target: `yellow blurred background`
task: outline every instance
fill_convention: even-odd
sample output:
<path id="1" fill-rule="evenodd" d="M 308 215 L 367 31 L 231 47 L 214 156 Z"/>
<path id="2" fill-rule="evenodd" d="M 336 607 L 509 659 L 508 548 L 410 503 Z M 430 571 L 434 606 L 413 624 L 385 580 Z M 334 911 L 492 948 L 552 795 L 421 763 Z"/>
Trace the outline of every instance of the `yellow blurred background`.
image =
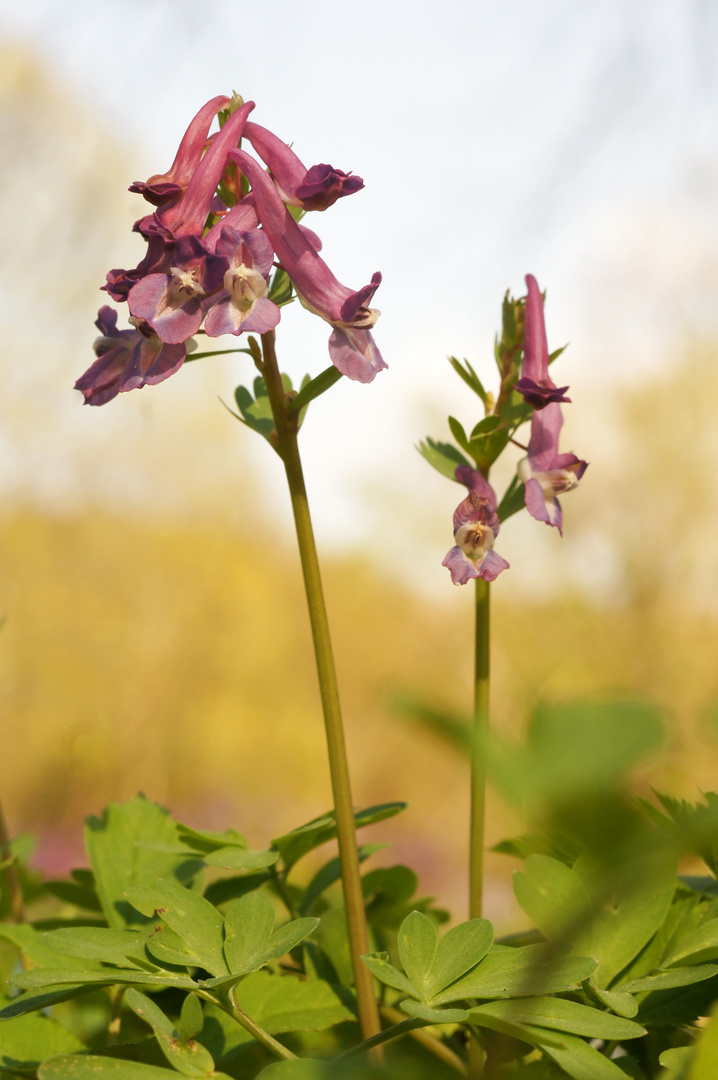
<path id="1" fill-rule="evenodd" d="M 8 167 L 4 170 L 0 222 L 6 245 L 1 313 L 2 335 L 0 611 L 8 619 L 0 635 L 0 796 L 12 829 L 38 833 L 38 861 L 54 873 L 81 857 L 80 826 L 84 815 L 141 790 L 195 826 L 240 828 L 255 847 L 329 808 L 329 789 L 316 680 L 288 506 L 269 448 L 228 419 L 216 400 L 247 375 L 218 360 L 190 366 L 176 378 L 99 410 L 81 409 L 71 383 L 89 363 L 97 285 L 110 265 L 131 265 L 138 253 L 128 225 L 139 210 L 124 188 L 131 169 L 118 139 L 58 84 L 30 49 L 14 42 L 0 52 L 0 109 Z M 638 789 L 657 786 L 688 797 L 717 786 L 718 648 L 718 424 L 718 346 L 687 331 L 650 376 L 621 384 L 576 373 L 568 439 L 592 464 L 579 491 L 566 497 L 566 539 L 524 516 L 507 523 L 497 547 L 513 564 L 494 588 L 493 719 L 502 729 L 518 734 L 536 700 L 625 693 L 647 696 L 667 710 L 666 748 L 636 779 Z M 406 799 L 408 812 L 371 830 L 371 839 L 393 843 L 379 860 L 408 862 L 420 872 L 421 888 L 464 915 L 468 796 L 465 760 L 397 712 L 394 699 L 404 692 L 465 717 L 471 708 L 471 590 L 452 590 L 439 563 L 451 542 L 450 515 L 460 490 L 434 476 L 419 458 L 406 486 L 379 474 L 366 503 L 386 536 L 384 547 L 324 549 L 326 589 L 342 688 L 356 804 Z M 507 858 L 491 857 L 488 913 L 503 930 L 515 920 Z M 443 435 L 444 413 L 428 391 L 416 392 L 417 438 Z M 491 797 L 489 843 L 525 825 Z M 437 355 L 436 379 L 450 386 L 453 377 Z M 315 429 L 327 418 L 320 402 L 309 416 Z M 456 410 L 470 408 L 456 379 Z"/>

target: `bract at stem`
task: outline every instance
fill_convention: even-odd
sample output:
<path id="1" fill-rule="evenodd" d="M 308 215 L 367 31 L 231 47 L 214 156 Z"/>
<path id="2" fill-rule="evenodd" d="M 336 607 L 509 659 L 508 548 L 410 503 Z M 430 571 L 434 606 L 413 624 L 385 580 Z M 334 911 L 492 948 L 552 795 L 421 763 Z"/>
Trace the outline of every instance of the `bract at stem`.
<path id="1" fill-rule="evenodd" d="M 361 883 L 353 806 L 337 678 L 316 547 L 297 439 L 297 414 L 288 416 L 285 393 L 275 354 L 274 330 L 261 335 L 263 356 L 262 371 L 271 405 L 277 434 L 277 450 L 284 463 L 291 499 L 308 607 L 323 709 L 336 821 L 343 890 L 354 981 L 363 1039 L 369 1039 L 382 1032 L 371 974 L 360 958 L 369 952 L 366 918 Z"/>

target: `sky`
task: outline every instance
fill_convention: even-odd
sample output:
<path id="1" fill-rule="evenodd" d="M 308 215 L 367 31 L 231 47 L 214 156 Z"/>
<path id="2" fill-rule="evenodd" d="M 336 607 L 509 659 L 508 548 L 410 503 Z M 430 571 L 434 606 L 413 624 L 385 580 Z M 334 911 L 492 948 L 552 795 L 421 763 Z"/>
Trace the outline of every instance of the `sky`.
<path id="1" fill-rule="evenodd" d="M 446 355 L 467 356 L 490 383 L 493 338 L 505 289 L 520 296 L 527 271 L 546 289 L 550 347 L 571 343 L 555 375 L 571 385 L 574 404 L 565 430 L 579 456 L 600 460 L 606 436 L 586 406 L 669 365 L 687 334 L 708 335 L 717 329 L 718 173 L 718 8 L 708 0 L 547 0 L 415 2 L 384 0 L 351 7 L 321 0 L 251 5 L 225 0 L 206 6 L 175 0 L 0 1 L 0 41 L 33 57 L 50 88 L 30 112 L 31 87 L 20 83 L 15 114 L 29 117 L 34 136 L 6 161 L 0 194 L 19 255 L 0 271 L 3 332 L 18 347 L 48 322 L 35 354 L 62 356 L 49 376 L 29 362 L 9 380 L 18 386 L 15 413 L 37 406 L 44 419 L 31 439 L 0 423 L 0 488 L 72 506 L 87 498 L 156 502 L 162 492 L 135 461 L 149 429 L 163 491 L 208 486 L 210 502 L 219 490 L 201 478 L 215 453 L 231 456 L 237 437 L 214 400 L 253 376 L 247 361 L 224 361 L 122 398 L 99 410 L 81 409 L 71 381 L 92 361 L 93 317 L 106 295 L 95 292 L 107 268 L 134 264 L 131 224 L 144 205 L 123 193 L 131 181 L 168 168 L 187 121 L 206 99 L 235 90 L 256 102 L 255 119 L 284 138 L 307 165 L 323 161 L 363 176 L 366 188 L 310 222 L 324 242 L 323 254 L 342 283 L 358 289 L 379 269 L 384 279 L 373 301 L 382 311 L 374 335 L 389 367 L 369 387 L 342 382 L 311 410 L 302 445 L 320 542 L 328 548 L 370 550 L 388 567 L 413 559 L 411 537 L 428 519 L 429 546 L 451 541 L 444 520 L 457 500 L 457 489 L 430 474 L 412 446 L 428 433 L 445 439 L 447 411 L 475 424 L 474 403 L 445 363 Z M 280 362 L 295 379 L 326 367 L 328 327 L 296 306 L 286 309 L 277 335 Z M 244 433 L 234 472 L 251 474 L 270 508 L 280 504 L 282 478 L 266 447 Z M 214 411 L 206 448 L 173 445 L 200 389 Z M 430 582 L 445 584 L 434 550 Z M 33 192 L 28 211 L 19 216 L 16 202 Z M 56 117 L 68 119 L 60 136 Z"/>

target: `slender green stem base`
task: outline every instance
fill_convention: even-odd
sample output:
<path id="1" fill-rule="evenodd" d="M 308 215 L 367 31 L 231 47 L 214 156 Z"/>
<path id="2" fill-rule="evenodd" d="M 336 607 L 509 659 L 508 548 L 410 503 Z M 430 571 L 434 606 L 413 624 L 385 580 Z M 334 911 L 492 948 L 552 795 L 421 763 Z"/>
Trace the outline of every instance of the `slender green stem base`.
<path id="1" fill-rule="evenodd" d="M 3 891 L 7 896 L 9 901 L 10 915 L 14 922 L 19 923 L 24 922 L 24 905 L 22 891 L 16 867 L 13 862 L 9 862 L 0 872 L 0 879 Z M 10 839 L 2 807 L 0 803 L 0 863 L 10 858 Z"/>
<path id="2" fill-rule="evenodd" d="M 259 1042 L 278 1057 L 284 1060 L 292 1060 L 296 1058 L 295 1054 L 276 1040 L 259 1025 L 254 1022 L 235 1001 L 233 989 L 229 991 L 227 1005 L 220 1001 L 220 1007 L 230 1015 Z"/>
<path id="3" fill-rule="evenodd" d="M 261 366 L 275 421 L 278 452 L 284 463 L 289 487 L 307 599 L 322 701 L 334 802 L 342 880 L 352 964 L 361 1028 L 365 1040 L 381 1033 L 381 1027 L 371 974 L 361 960 L 361 956 L 369 951 L 368 937 L 358 858 L 353 807 L 337 680 L 315 542 L 297 440 L 297 418 L 288 416 L 285 396 L 274 350 L 274 331 L 262 335 L 263 361 Z"/>
<path id="4" fill-rule="evenodd" d="M 486 779 L 484 737 L 489 725 L 489 703 L 490 585 L 481 578 L 477 578 L 475 600 L 475 667 L 474 690 L 474 723 L 471 759 L 470 859 L 469 918 L 481 918 L 483 910 Z M 472 1034 L 469 1047 L 469 1077 L 473 1080 L 483 1077 L 485 1055 L 479 1040 Z"/>
<path id="5" fill-rule="evenodd" d="M 483 737 L 489 726 L 489 638 L 490 616 L 490 585 L 481 578 L 476 578 L 475 636 L 474 725 L 471 762 L 470 861 L 470 888 L 469 911 L 470 918 L 481 918 L 483 905 L 484 848 L 486 770 L 485 772 Z"/>

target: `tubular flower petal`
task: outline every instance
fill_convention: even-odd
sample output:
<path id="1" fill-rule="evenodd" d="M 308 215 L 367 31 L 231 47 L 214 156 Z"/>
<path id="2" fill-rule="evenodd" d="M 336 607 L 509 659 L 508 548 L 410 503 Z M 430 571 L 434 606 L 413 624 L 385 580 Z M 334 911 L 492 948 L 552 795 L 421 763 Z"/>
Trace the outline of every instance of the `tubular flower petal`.
<path id="1" fill-rule="evenodd" d="M 149 384 L 161 382 L 179 369 L 186 356 L 186 345 L 165 345 L 142 323 L 142 329 L 116 331 L 117 313 L 107 305 L 99 310 L 96 324 L 101 333 L 94 345 L 97 359 L 75 384 L 75 388 L 83 393 L 85 404 L 103 405 L 120 393 Z"/>
<path id="2" fill-rule="evenodd" d="M 177 243 L 172 254 L 172 264 L 168 274 L 154 273 L 142 278 L 131 290 L 127 299 L 132 316 L 145 320 L 165 344 L 179 344 L 193 335 L 200 327 L 203 316 L 202 299 L 220 289 L 227 264 L 226 259 L 209 252 L 197 236 L 185 236 Z"/>
<path id="3" fill-rule="evenodd" d="M 550 378 L 548 369 L 549 356 L 544 316 L 543 299 L 537 281 L 533 275 L 527 275 L 525 280 L 528 288 L 525 316 L 524 353 L 521 376 L 515 387 L 535 409 L 541 410 L 551 403 L 565 402 L 569 403 L 571 399 L 564 396 L 568 386 L 558 388 Z"/>
<path id="4" fill-rule="evenodd" d="M 319 164 L 307 169 L 289 146 L 268 130 L 252 122 L 248 122 L 245 129 L 245 135 L 268 168 L 284 202 L 308 210 L 325 210 L 340 198 L 362 189 L 364 185 L 362 178 L 335 169 L 329 164 Z"/>
<path id="5" fill-rule="evenodd" d="M 225 334 L 239 334 L 248 330 L 262 334 L 276 327 L 280 320 L 280 311 L 276 304 L 267 299 L 268 277 L 273 261 L 273 253 L 270 242 L 259 229 L 242 234 L 226 226 L 222 231 L 216 250 L 228 260 L 228 268 L 224 276 L 224 294 L 211 308 L 205 322 L 205 329 L 208 336 L 215 337 Z"/>
<path id="6" fill-rule="evenodd" d="M 458 505 L 453 518 L 453 527 L 456 544 L 447 554 L 441 565 L 449 568 L 453 583 L 462 585 L 474 578 L 482 578 L 488 582 L 493 581 L 505 569 L 509 568 L 509 563 L 492 549 L 500 528 L 499 519 L 496 510 L 496 497 L 492 487 L 480 472 L 461 465 L 456 471 L 455 478 L 469 488 L 469 495 Z"/>
<path id="7" fill-rule="evenodd" d="M 236 146 L 243 134 L 248 115 L 254 108 L 254 101 L 246 103 L 230 116 L 220 131 L 213 139 L 209 147 L 196 168 L 181 200 L 162 214 L 162 224 L 170 229 L 175 238 L 190 234 L 201 235 L 217 187 L 225 168 L 230 149 Z"/>
<path id="8" fill-rule="evenodd" d="M 371 382 L 380 369 L 387 367 L 368 332 L 374 324 L 380 312 L 366 306 L 381 281 L 381 274 L 374 274 L 371 283 L 355 293 L 339 282 L 287 210 L 273 182 L 252 158 L 241 150 L 231 150 L 230 155 L 240 166 L 252 186 L 261 223 L 282 266 L 289 276 L 303 305 L 329 322 L 336 330 L 330 337 L 330 356 L 339 370 L 356 381 Z"/>
<path id="9" fill-rule="evenodd" d="M 558 454 L 558 441 L 563 419 L 559 404 L 554 402 L 533 414 L 531 432 L 527 456 L 518 463 L 518 475 L 525 485 L 525 498 L 527 510 L 536 519 L 558 528 L 561 535 L 563 515 L 557 496 L 571 490 L 577 486 L 589 463 L 571 454 Z"/>
<path id="10" fill-rule="evenodd" d="M 156 206 L 160 206 L 181 197 L 200 161 L 206 145 L 209 129 L 216 114 L 230 103 L 230 99 L 225 96 L 219 96 L 212 99 L 203 106 L 192 120 L 182 139 L 172 166 L 166 174 L 155 174 L 145 182 L 135 181 L 128 190 L 143 195 L 146 200 Z"/>

